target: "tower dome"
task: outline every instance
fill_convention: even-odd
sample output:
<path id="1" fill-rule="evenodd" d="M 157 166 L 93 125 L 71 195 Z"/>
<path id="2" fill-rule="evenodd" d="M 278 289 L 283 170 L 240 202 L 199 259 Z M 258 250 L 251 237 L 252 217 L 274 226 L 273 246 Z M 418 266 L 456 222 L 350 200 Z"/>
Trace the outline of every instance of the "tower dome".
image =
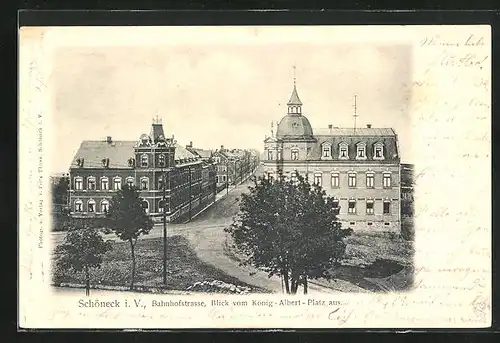
<path id="1" fill-rule="evenodd" d="M 300 139 L 313 139 L 313 131 L 309 121 L 306 117 L 302 115 L 302 103 L 299 98 L 295 84 L 294 85 L 290 99 L 287 104 L 288 106 L 288 111 L 287 115 L 283 117 L 278 125 L 276 136 L 282 139 L 291 139 L 295 140 Z"/>

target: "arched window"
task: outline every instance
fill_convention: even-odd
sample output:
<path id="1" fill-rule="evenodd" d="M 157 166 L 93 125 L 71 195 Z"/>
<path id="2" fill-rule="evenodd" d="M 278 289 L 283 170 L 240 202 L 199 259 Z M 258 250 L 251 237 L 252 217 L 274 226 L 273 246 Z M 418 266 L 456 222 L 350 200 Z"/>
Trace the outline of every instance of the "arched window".
<path id="1" fill-rule="evenodd" d="M 121 189 L 122 181 L 121 177 L 117 177 L 119 176 L 115 177 L 114 176 L 113 183 L 113 189 L 115 190 L 119 190 Z"/>
<path id="2" fill-rule="evenodd" d="M 335 209 L 339 209 L 339 199 L 337 198 L 333 198 L 332 203 L 332 207 Z"/>
<path id="3" fill-rule="evenodd" d="M 93 199 L 89 199 L 91 200 L 88 200 L 88 211 L 89 213 L 93 213 L 96 212 L 96 208 L 95 206 L 96 204 L 94 200 Z"/>
<path id="4" fill-rule="evenodd" d="M 322 144 L 322 158 L 331 158 L 331 144 L 326 142 Z"/>
<path id="5" fill-rule="evenodd" d="M 162 154 L 158 155 L 158 163 L 159 167 L 165 167 L 166 163 L 165 162 L 165 154 Z"/>
<path id="6" fill-rule="evenodd" d="M 273 171 L 268 171 L 267 173 L 267 177 L 269 181 L 273 181 L 274 177 L 274 175 Z"/>
<path id="7" fill-rule="evenodd" d="M 268 149 L 268 160 L 273 160 L 273 151 L 270 149 Z"/>
<path id="8" fill-rule="evenodd" d="M 141 177 L 140 182 L 141 186 L 141 190 L 148 190 L 149 188 L 149 178 L 147 177 Z"/>
<path id="9" fill-rule="evenodd" d="M 141 157 L 141 166 L 143 167 L 147 167 L 148 165 L 149 159 L 147 154 L 142 154 Z"/>
<path id="10" fill-rule="evenodd" d="M 373 159 L 379 160 L 383 160 L 384 158 L 384 145 L 381 143 L 375 143 L 374 146 L 374 152 Z"/>
<path id="11" fill-rule="evenodd" d="M 101 202 L 101 212 L 103 213 L 107 213 L 109 210 L 109 201 L 107 199 L 103 199 Z"/>
<path id="12" fill-rule="evenodd" d="M 316 172 L 314 175 L 314 184 L 321 186 L 322 184 L 322 173 L 320 172 Z"/>
<path id="13" fill-rule="evenodd" d="M 366 144 L 363 142 L 361 142 L 356 145 L 356 159 L 366 159 Z"/>
<path id="14" fill-rule="evenodd" d="M 300 151 L 296 148 L 293 148 L 291 151 L 291 160 L 298 160 L 299 152 Z"/>
<path id="15" fill-rule="evenodd" d="M 76 199 L 78 200 L 75 200 L 74 205 L 74 211 L 77 212 L 82 212 L 83 210 L 83 203 L 80 199 Z"/>
<path id="16" fill-rule="evenodd" d="M 148 213 L 149 213 L 149 202 L 147 200 L 143 200 L 142 202 L 142 206 L 145 212 Z"/>
<path id="17" fill-rule="evenodd" d="M 96 182 L 95 177 L 91 176 L 87 178 L 87 189 L 90 190 L 95 190 L 96 188 Z"/>
<path id="18" fill-rule="evenodd" d="M 134 183 L 134 178 L 132 177 L 127 177 L 126 182 L 128 187 L 133 187 L 135 182 Z"/>
<path id="19" fill-rule="evenodd" d="M 108 190 L 109 188 L 109 181 L 108 177 L 101 177 L 101 190 Z"/>
<path id="20" fill-rule="evenodd" d="M 165 208 L 165 202 L 164 200 L 160 200 L 158 203 L 158 210 L 160 213 L 164 213 L 163 212 Z"/>
<path id="21" fill-rule="evenodd" d="M 349 158 L 348 153 L 348 145 L 345 143 L 340 143 L 339 146 L 339 159 L 347 159 Z"/>
<path id="22" fill-rule="evenodd" d="M 81 177 L 75 177 L 74 180 L 74 189 L 77 190 L 82 190 L 83 188 L 83 178 Z"/>

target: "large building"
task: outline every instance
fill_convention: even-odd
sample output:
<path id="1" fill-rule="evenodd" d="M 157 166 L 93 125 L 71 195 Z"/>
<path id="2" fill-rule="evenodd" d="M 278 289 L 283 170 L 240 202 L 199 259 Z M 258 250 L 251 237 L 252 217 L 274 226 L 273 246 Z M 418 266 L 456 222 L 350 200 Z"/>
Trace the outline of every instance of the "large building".
<path id="1" fill-rule="evenodd" d="M 162 220 L 165 211 L 166 220 L 171 222 L 186 221 L 214 202 L 216 193 L 215 174 L 215 166 L 177 143 L 173 138 L 166 138 L 160 121 L 156 120 L 152 125 L 150 134 L 142 134 L 138 141 L 115 141 L 110 137 L 102 141 L 83 141 L 70 166 L 69 209 L 73 217 L 103 216 L 108 209 L 110 201 L 115 192 L 124 184 L 133 185 L 138 188 L 144 209 L 155 220 Z"/>
<path id="2" fill-rule="evenodd" d="M 281 173 L 286 177 L 293 178 L 296 173 L 306 176 L 310 183 L 320 184 L 327 193 L 335 198 L 335 203 L 339 208 L 339 218 L 344 226 L 359 230 L 399 232 L 401 224 L 400 163 L 397 135 L 392 128 L 372 128 L 370 124 L 362 128 L 340 128 L 330 125 L 326 128 L 313 130 L 307 117 L 303 114 L 301 102 L 295 84 L 288 104 L 288 112 L 278 124 L 276 134 L 272 133 L 264 141 L 265 152 L 262 158 L 265 176 L 272 178 Z"/>

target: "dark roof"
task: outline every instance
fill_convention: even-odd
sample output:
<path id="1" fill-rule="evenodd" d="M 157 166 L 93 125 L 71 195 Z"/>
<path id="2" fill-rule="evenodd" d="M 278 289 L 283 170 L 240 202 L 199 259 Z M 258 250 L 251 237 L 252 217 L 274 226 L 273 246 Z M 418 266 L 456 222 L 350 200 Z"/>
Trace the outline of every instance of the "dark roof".
<path id="1" fill-rule="evenodd" d="M 78 166 L 77 159 L 82 158 L 84 159 L 84 168 L 104 168 L 102 160 L 109 157 L 109 164 L 108 168 L 129 168 L 128 159 L 134 156 L 134 148 L 137 142 L 135 141 L 114 141 L 110 143 L 103 141 L 82 141 L 80 146 L 71 163 L 70 168 L 74 168 Z M 176 143 L 175 156 L 175 161 L 185 160 L 198 157 L 195 155 L 182 146 Z"/>
<path id="2" fill-rule="evenodd" d="M 211 150 L 207 150 L 196 148 L 187 148 L 187 149 L 196 154 L 202 158 L 210 158 L 212 154 L 212 152 Z"/>
<path id="3" fill-rule="evenodd" d="M 367 148 L 366 150 L 367 160 L 369 161 L 373 159 L 374 151 L 374 145 L 381 142 L 384 146 L 383 152 L 384 154 L 384 160 L 397 160 L 399 157 L 396 135 L 392 129 L 364 129 L 365 131 L 358 132 L 356 128 L 356 134 L 349 135 L 349 133 L 353 133 L 352 129 L 333 129 L 334 133 L 326 135 L 316 135 L 314 136 L 317 140 L 312 146 L 307 156 L 307 160 L 319 160 L 322 155 L 322 145 L 328 142 L 331 146 L 331 152 L 332 156 L 337 157 L 339 154 L 339 144 L 344 143 L 348 145 L 349 160 L 355 159 L 356 155 L 356 147 L 358 143 L 365 143 Z"/>
<path id="4" fill-rule="evenodd" d="M 321 128 L 313 129 L 315 136 L 327 135 L 338 136 L 395 136 L 395 131 L 391 128 L 340 128 L 335 127 L 331 129 L 327 128 Z"/>
<path id="5" fill-rule="evenodd" d="M 312 138 L 313 132 L 311 125 L 308 119 L 304 116 L 297 114 L 288 114 L 282 118 L 278 126 L 276 136 L 279 139 L 284 139 L 291 138 L 289 139 L 302 138 Z"/>
<path id="6" fill-rule="evenodd" d="M 302 103 L 299 98 L 296 88 L 295 84 L 289 101 L 287 104 L 288 105 L 302 105 Z"/>

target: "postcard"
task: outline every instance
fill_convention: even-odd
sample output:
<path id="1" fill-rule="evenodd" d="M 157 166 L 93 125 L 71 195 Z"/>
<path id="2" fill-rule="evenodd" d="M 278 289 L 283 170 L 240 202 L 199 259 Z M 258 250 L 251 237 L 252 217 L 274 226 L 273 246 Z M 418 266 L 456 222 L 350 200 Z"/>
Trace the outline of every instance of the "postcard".
<path id="1" fill-rule="evenodd" d="M 19 328 L 120 328 L 124 329 L 243 328 L 478 328 L 491 326 L 491 26 L 424 26 L 287 26 L 19 27 L 19 259 Z"/>

